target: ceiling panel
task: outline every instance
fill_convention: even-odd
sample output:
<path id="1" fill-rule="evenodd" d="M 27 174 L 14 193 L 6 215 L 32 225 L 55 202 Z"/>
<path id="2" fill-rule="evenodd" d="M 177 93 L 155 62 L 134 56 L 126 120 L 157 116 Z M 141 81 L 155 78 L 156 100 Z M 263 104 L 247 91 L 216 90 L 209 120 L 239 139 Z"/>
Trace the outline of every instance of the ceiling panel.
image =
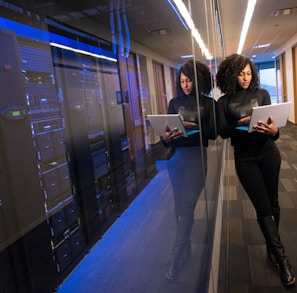
<path id="1" fill-rule="evenodd" d="M 293 37 L 297 32 L 297 15 L 289 15 L 276 17 L 272 15 L 277 10 L 282 8 L 297 7 L 297 0 L 258 0 L 255 9 L 248 32 L 246 41 L 242 53 L 251 57 L 255 54 L 254 61 L 271 61 L 284 42 Z M 220 0 L 220 4 L 225 47 L 225 52 L 227 56 L 237 51 L 241 28 L 244 18 L 244 14 L 247 4 L 247 0 L 243 1 L 229 0 Z M 267 43 L 271 43 L 270 47 L 261 49 L 252 49 L 256 45 L 266 44 Z"/>
<path id="2" fill-rule="evenodd" d="M 17 3 L 70 25 L 87 31 L 92 34 L 111 40 L 110 16 L 115 17 L 116 26 L 118 13 L 122 20 L 124 13 L 127 18 L 130 38 L 132 42 L 136 42 L 177 63 L 183 62 L 180 56 L 189 54 L 193 51 L 190 33 L 184 29 L 166 0 L 89 0 L 85 1 L 79 0 L 16 0 L 7 2 Z M 242 53 L 250 56 L 257 55 L 253 60 L 260 61 L 274 60 L 272 58 L 285 41 L 297 34 L 297 15 L 272 16 L 277 9 L 297 7 L 297 0 L 258 0 Z M 218 0 L 220 10 L 221 26 L 225 55 L 229 55 L 237 51 L 247 0 Z M 219 52 L 218 34 L 213 34 L 213 27 L 218 25 L 217 19 L 211 17 L 213 9 L 210 5 L 211 1 L 199 0 L 191 0 L 191 9 L 194 21 L 205 43 L 209 47 L 212 54 Z M 271 43 L 270 47 L 263 49 L 256 49 L 252 47 L 264 43 Z M 123 38 L 128 34 L 121 22 Z M 198 58 L 203 58 L 199 49 L 195 51 Z"/>

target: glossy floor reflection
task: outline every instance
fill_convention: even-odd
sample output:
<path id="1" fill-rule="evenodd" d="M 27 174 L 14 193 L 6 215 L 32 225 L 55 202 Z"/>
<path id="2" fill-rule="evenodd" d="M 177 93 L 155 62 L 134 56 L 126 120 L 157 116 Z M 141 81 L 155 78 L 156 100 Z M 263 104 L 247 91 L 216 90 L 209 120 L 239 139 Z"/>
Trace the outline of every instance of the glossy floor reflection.
<path id="1" fill-rule="evenodd" d="M 202 216 L 195 220 L 192 232 L 192 251 L 191 258 L 184 264 L 183 269 L 177 281 L 171 283 L 164 276 L 168 263 L 175 230 L 175 220 L 173 216 L 173 200 L 166 167 L 166 161 L 157 161 L 158 173 L 131 205 L 112 226 L 98 243 L 82 261 L 61 286 L 57 292 L 62 293 L 67 292 L 78 293 L 148 293 L 185 292 L 190 293 L 205 292 L 208 285 L 208 276 L 206 276 L 208 255 L 207 234 Z"/>

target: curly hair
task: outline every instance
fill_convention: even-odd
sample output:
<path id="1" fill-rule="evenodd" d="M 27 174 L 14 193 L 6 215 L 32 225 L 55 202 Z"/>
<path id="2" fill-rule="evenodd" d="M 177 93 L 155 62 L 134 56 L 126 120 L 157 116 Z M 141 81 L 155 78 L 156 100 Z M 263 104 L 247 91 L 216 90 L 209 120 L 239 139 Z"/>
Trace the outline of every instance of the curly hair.
<path id="1" fill-rule="evenodd" d="M 252 75 L 252 79 L 249 88 L 249 90 L 253 91 L 259 87 L 259 83 L 258 74 L 256 67 L 252 61 L 248 58 L 242 55 L 236 54 L 232 54 L 222 61 L 218 68 L 218 71 L 216 76 L 216 80 L 218 88 L 225 94 L 231 94 L 235 93 L 238 85 L 237 78 L 240 72 L 244 69 L 246 65 L 250 64 Z"/>
<path id="2" fill-rule="evenodd" d="M 198 86 L 198 90 L 200 94 L 204 94 L 207 95 L 211 92 L 213 85 L 213 83 L 212 76 L 208 67 L 208 66 L 198 61 L 196 61 L 196 69 Z M 194 81 L 194 85 L 193 92 L 190 94 L 195 94 L 195 77 L 194 62 L 193 60 L 189 60 L 180 67 L 177 77 L 176 84 L 177 93 L 180 95 L 183 94 L 180 83 L 180 78 L 181 72 L 191 80 Z"/>

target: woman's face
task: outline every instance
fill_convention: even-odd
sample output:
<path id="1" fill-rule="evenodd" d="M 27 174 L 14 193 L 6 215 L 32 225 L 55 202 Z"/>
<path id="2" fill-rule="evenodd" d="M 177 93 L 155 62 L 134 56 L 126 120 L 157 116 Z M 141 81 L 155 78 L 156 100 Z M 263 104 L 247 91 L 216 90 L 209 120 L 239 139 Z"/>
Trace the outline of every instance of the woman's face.
<path id="1" fill-rule="evenodd" d="M 248 89 L 250 85 L 252 78 L 252 73 L 251 68 L 249 64 L 247 64 L 244 69 L 240 72 L 237 78 L 238 84 L 240 87 L 244 89 Z"/>
<path id="2" fill-rule="evenodd" d="M 187 76 L 182 73 L 180 75 L 180 84 L 183 91 L 185 95 L 189 95 L 192 92 L 194 84 L 192 80 L 187 77 Z"/>

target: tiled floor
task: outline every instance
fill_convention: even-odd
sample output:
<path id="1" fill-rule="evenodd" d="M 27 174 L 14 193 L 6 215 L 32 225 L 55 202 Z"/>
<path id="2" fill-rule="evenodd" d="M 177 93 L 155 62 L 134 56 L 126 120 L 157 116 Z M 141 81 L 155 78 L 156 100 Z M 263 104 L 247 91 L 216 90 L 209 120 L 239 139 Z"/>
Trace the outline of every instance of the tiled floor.
<path id="1" fill-rule="evenodd" d="M 225 219 L 223 235 L 227 244 L 227 251 L 226 255 L 228 256 L 225 274 L 222 274 L 220 281 L 226 280 L 226 290 L 223 292 L 234 293 L 266 293 L 297 292 L 296 286 L 292 288 L 284 288 L 279 278 L 278 271 L 271 266 L 267 260 L 264 239 L 258 227 L 254 210 L 249 200 L 238 181 L 234 168 L 234 163 L 232 153 L 232 149 L 230 149 L 227 167 L 229 175 L 225 177 L 225 190 L 224 211 Z M 279 200 L 281 208 L 280 233 L 288 255 L 295 272 L 297 272 L 297 162 L 297 125 L 289 124 L 286 127 L 281 129 L 281 135 L 277 143 L 281 152 L 282 160 L 279 189 Z"/>

